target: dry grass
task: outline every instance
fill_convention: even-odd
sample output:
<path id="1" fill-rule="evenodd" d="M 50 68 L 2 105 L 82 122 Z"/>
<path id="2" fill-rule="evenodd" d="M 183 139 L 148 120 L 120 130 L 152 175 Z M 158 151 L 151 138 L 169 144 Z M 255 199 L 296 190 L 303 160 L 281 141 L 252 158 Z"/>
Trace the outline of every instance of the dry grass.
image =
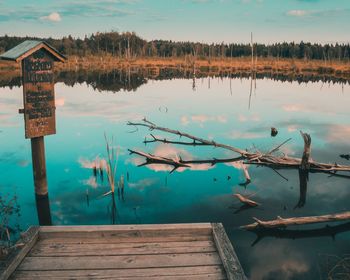
<path id="1" fill-rule="evenodd" d="M 111 140 L 109 140 L 105 133 L 105 138 L 107 154 L 106 169 L 107 176 L 110 188 L 110 191 L 104 195 L 106 195 L 110 194 L 114 195 L 115 189 L 115 177 L 117 169 L 118 156 L 118 152 L 115 146 L 113 146 L 114 141 L 113 136 Z"/>
<path id="2" fill-rule="evenodd" d="M 110 56 L 97 57 L 95 56 L 85 58 L 71 56 L 64 65 L 60 65 L 59 69 L 100 69 L 109 69 L 133 67 L 148 68 L 157 68 L 176 67 L 191 68 L 196 67 L 197 69 L 206 68 L 210 71 L 216 71 L 220 70 L 227 71 L 252 71 L 251 59 L 247 57 L 237 58 L 229 59 L 231 58 L 200 59 L 196 59 L 192 56 L 188 56 L 180 58 L 140 58 L 128 60 Z M 306 60 L 294 59 L 259 58 L 257 62 L 252 69 L 257 72 L 268 71 L 291 72 L 303 73 L 304 72 L 311 72 L 334 73 L 350 75 L 350 62 L 338 61 Z"/>
<path id="3" fill-rule="evenodd" d="M 153 57 L 137 58 L 128 60 L 106 55 L 108 56 L 92 56 L 84 57 L 70 56 L 65 64 L 57 63 L 56 67 L 60 70 L 89 69 L 96 70 L 109 68 L 113 69 L 129 67 L 133 66 L 142 68 L 163 67 L 192 67 L 195 65 L 196 68 L 206 67 L 225 69 L 245 70 L 250 71 L 252 67 L 250 57 L 234 58 L 228 58 L 200 59 L 196 59 L 192 56 L 188 56 L 177 58 L 167 58 Z M 258 58 L 256 65 L 252 68 L 259 72 L 268 70 L 283 71 L 310 72 L 324 70 L 345 73 L 350 75 L 350 62 L 340 61 L 307 60 L 297 59 Z M 0 73 L 8 72 L 19 71 L 20 67 L 18 63 L 4 61 L 0 61 Z"/>
<path id="4" fill-rule="evenodd" d="M 76 71 L 81 70 L 104 71 L 132 69 L 147 69 L 152 77 L 158 77 L 160 69 L 169 68 L 195 72 L 200 75 L 220 75 L 224 73 L 228 74 L 247 73 L 247 74 L 252 72 L 265 74 L 267 73 L 288 75 L 292 76 L 301 75 L 314 75 L 333 78 L 341 78 L 346 80 L 350 80 L 350 62 L 340 61 L 307 60 L 295 59 L 259 58 L 252 67 L 250 57 L 234 58 L 226 58 L 202 59 L 191 56 L 187 56 L 178 58 L 169 58 L 151 57 L 128 59 L 121 59 L 108 55 L 104 56 L 92 56 L 84 57 L 70 56 L 65 63 L 56 63 L 55 68 L 55 72 L 66 71 Z M 20 65 L 12 62 L 4 61 L 0 61 L 0 82 L 5 83 L 13 78 L 20 75 Z"/>

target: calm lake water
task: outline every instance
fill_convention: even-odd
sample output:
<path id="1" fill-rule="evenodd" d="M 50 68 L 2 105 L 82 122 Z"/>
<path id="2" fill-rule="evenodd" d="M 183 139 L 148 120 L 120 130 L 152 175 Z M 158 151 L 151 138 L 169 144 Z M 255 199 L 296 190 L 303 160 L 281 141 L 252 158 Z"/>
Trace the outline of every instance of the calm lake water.
<path id="1" fill-rule="evenodd" d="M 143 159 L 128 154 L 127 149 L 135 149 L 166 156 L 181 155 L 183 159 L 235 156 L 219 148 L 191 147 L 152 143 L 145 146 L 142 141 L 151 133 L 144 127 L 135 132 L 135 128 L 126 125 L 126 121 L 137 121 L 145 117 L 161 126 L 177 129 L 205 138 L 229 144 L 244 149 L 258 149 L 266 152 L 289 138 L 293 139 L 281 148 L 285 154 L 298 157 L 302 155 L 303 143 L 299 130 L 310 133 L 312 138 L 312 158 L 317 161 L 350 164 L 338 155 L 350 153 L 350 84 L 325 83 L 321 81 L 307 83 L 289 82 L 267 79 L 258 79 L 253 85 L 250 99 L 250 79 L 213 78 L 157 80 L 133 77 L 132 85 L 120 74 L 118 86 L 109 85 L 108 78 L 102 87 L 96 77 L 90 77 L 87 84 L 83 78 L 64 83 L 62 77 L 56 85 L 56 103 L 57 135 L 45 137 L 49 193 L 53 221 L 54 225 L 111 224 L 111 198 L 101 196 L 108 191 L 107 180 L 95 179 L 91 167 L 96 158 L 106 158 L 104 133 L 115 138 L 115 144 L 120 148 L 117 177 L 124 176 L 126 181 L 124 198 L 117 199 L 117 224 L 200 222 L 222 222 L 232 242 L 244 269 L 250 279 L 326 279 L 326 272 L 343 256 L 350 253 L 350 223 L 335 228 L 336 235 L 332 237 L 324 230 L 299 231 L 302 229 L 321 229 L 322 225 L 310 227 L 293 227 L 294 231 L 274 232 L 279 237 L 265 236 L 256 242 L 256 234 L 239 230 L 239 226 L 253 222 L 252 217 L 263 219 L 273 219 L 278 215 L 283 217 L 319 215 L 349 210 L 350 180 L 321 174 L 310 174 L 305 205 L 300 208 L 295 208 L 299 200 L 299 179 L 297 170 L 279 170 L 281 176 L 269 168 L 250 166 L 249 172 L 253 182 L 245 188 L 239 184 L 246 180 L 239 166 L 224 164 L 212 167 L 207 165 L 199 166 L 194 170 L 180 170 L 171 174 L 162 166 L 136 167 Z M 38 223 L 35 205 L 31 160 L 30 141 L 25 139 L 23 115 L 18 114 L 18 109 L 22 107 L 22 88 L 15 83 L 11 87 L 4 85 L 0 90 L 0 195 L 18 196 L 21 216 L 14 219 L 24 231 L 28 226 Z M 237 192 L 245 195 L 254 194 L 253 199 L 262 205 L 245 211 L 232 195 Z M 269 136 L 272 125 L 280 131 L 276 137 Z M 161 132 L 152 132 L 159 136 L 178 139 Z M 89 191 L 89 204 L 86 196 Z"/>

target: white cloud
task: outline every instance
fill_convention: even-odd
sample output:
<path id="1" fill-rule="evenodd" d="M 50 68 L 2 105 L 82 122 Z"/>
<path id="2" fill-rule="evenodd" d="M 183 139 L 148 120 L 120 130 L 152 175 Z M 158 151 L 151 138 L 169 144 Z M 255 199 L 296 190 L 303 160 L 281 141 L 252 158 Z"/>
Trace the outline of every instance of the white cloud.
<path id="1" fill-rule="evenodd" d="M 46 16 L 40 17 L 41 20 L 44 20 L 54 22 L 60 22 L 62 19 L 59 13 L 55 12 L 52 13 Z"/>
<path id="2" fill-rule="evenodd" d="M 302 17 L 308 15 L 309 13 L 305 10 L 289 10 L 287 13 L 287 15 L 292 16 L 298 17 Z"/>
<path id="3" fill-rule="evenodd" d="M 237 131 L 233 131 L 229 134 L 229 138 L 234 139 L 252 139 L 263 138 L 264 136 L 263 134 L 251 132 L 243 132 Z"/>

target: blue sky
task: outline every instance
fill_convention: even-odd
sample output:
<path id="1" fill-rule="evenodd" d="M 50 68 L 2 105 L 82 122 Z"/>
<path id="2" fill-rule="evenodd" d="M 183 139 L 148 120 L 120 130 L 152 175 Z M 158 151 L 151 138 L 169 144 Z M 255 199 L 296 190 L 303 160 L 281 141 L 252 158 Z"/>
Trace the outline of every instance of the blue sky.
<path id="1" fill-rule="evenodd" d="M 217 42 L 248 42 L 250 38 L 250 32 L 253 32 L 255 40 L 264 43 L 270 43 L 280 41 L 306 41 L 326 43 L 340 42 L 345 43 L 349 42 L 348 30 L 350 23 L 350 0 L 96 0 L 74 1 L 64 0 L 57 1 L 51 0 L 0 0 L 0 35 L 27 35 L 45 37 L 62 37 L 70 34 L 75 37 L 82 37 L 98 31 L 134 31 L 144 39 L 169 39 L 182 41 Z"/>

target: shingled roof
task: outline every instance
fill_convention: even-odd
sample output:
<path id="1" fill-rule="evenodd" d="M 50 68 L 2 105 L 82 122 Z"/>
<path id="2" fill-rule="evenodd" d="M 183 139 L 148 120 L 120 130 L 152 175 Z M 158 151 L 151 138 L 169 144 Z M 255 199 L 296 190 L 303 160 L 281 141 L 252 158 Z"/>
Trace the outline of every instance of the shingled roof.
<path id="1" fill-rule="evenodd" d="M 18 62 L 40 49 L 43 48 L 52 55 L 55 61 L 65 62 L 66 58 L 66 57 L 60 53 L 54 48 L 47 43 L 43 41 L 33 40 L 26 40 L 20 44 L 4 53 L 0 55 L 0 59 L 5 60 L 15 61 Z"/>

